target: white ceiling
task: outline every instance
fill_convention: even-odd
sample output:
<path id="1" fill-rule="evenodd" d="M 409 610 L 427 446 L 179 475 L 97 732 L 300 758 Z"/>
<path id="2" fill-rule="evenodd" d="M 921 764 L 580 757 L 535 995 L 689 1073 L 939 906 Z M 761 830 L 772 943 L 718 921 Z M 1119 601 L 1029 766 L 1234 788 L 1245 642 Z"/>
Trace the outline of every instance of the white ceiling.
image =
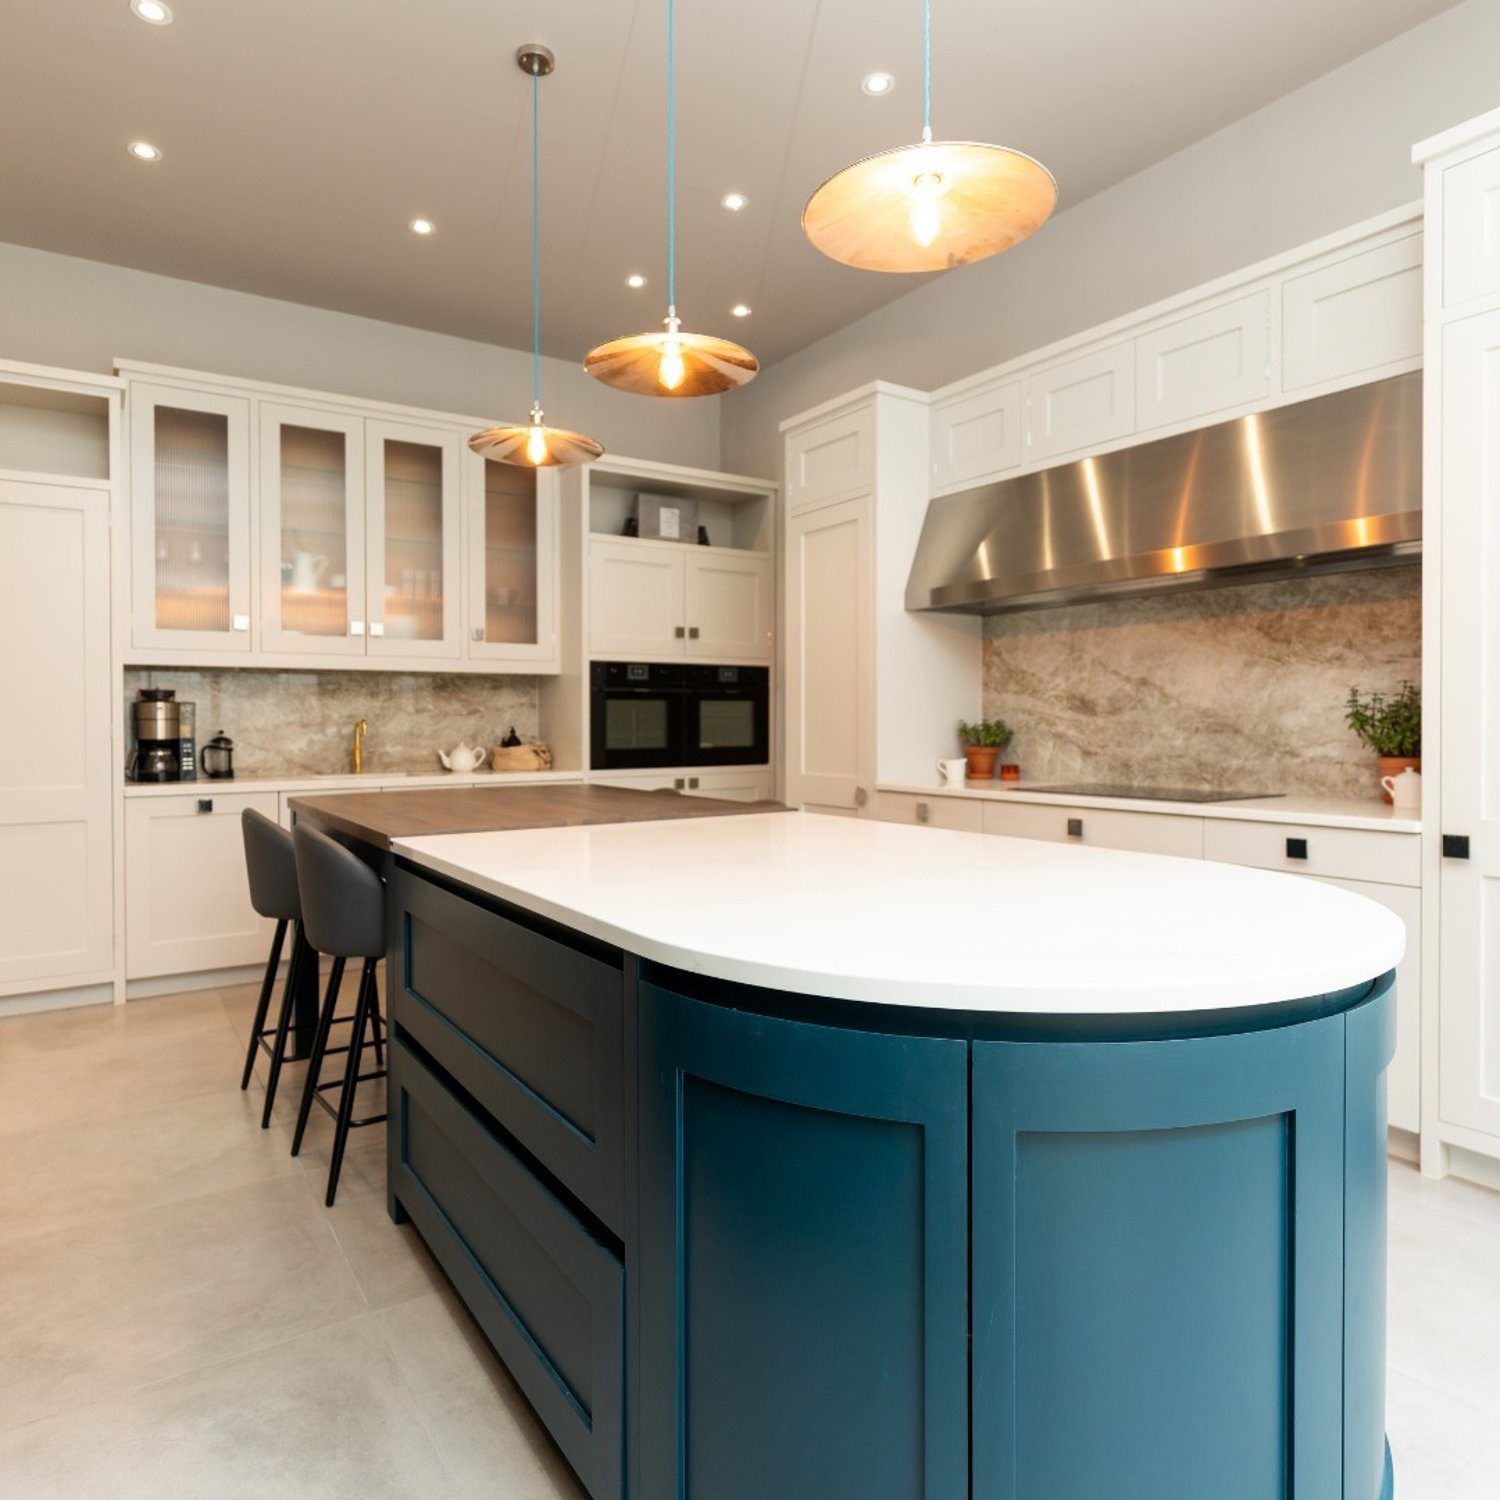
<path id="1" fill-rule="evenodd" d="M 664 0 L 173 0 L 174 25 L 146 26 L 119 0 L 0 0 L 0 239 L 514 346 L 529 346 L 529 85 L 512 61 L 517 44 L 541 39 L 558 53 L 558 71 L 543 83 L 544 341 L 548 353 L 575 359 L 600 339 L 656 325 L 664 310 Z M 808 192 L 847 160 L 915 138 L 920 128 L 920 0 L 683 0 L 679 5 L 679 305 L 687 328 L 739 337 L 769 363 L 913 288 L 915 278 L 852 271 L 825 261 L 803 241 L 797 220 Z M 1041 157 L 1059 178 L 1063 209 L 1447 8 L 1448 0 L 934 0 L 935 134 L 1008 143 Z M 868 99 L 857 85 L 876 67 L 897 75 L 892 95 Z M 134 138 L 160 145 L 163 161 L 141 165 L 124 152 Z M 405 227 L 418 214 L 436 221 L 437 234 L 421 240 Z M 750 195 L 738 216 L 718 206 L 730 188 Z M 628 291 L 623 277 L 638 269 L 651 279 L 645 291 Z M 755 309 L 743 323 L 727 313 L 741 299 Z"/>

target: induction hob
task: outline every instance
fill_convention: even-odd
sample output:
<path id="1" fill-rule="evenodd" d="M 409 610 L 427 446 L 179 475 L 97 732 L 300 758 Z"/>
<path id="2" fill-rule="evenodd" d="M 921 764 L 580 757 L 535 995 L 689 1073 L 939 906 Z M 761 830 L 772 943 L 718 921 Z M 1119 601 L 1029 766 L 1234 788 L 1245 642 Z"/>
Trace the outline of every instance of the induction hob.
<path id="1" fill-rule="evenodd" d="M 1280 796 L 1285 794 L 1251 791 L 1219 789 L 1158 787 L 1103 783 L 1079 783 L 1041 786 L 1025 785 L 1022 789 L 1031 792 L 1061 795 L 1192 803 L 1211 803 L 1260 799 Z"/>

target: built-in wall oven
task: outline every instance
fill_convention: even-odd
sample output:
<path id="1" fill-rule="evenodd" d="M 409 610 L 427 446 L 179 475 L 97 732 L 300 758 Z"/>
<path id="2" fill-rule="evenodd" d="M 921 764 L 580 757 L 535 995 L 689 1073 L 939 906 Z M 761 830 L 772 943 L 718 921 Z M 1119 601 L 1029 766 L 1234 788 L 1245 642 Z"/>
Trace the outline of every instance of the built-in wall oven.
<path id="1" fill-rule="evenodd" d="M 596 662 L 591 667 L 591 768 L 617 770 L 686 766 L 753 765 L 769 763 L 769 668 L 741 666 Z"/>

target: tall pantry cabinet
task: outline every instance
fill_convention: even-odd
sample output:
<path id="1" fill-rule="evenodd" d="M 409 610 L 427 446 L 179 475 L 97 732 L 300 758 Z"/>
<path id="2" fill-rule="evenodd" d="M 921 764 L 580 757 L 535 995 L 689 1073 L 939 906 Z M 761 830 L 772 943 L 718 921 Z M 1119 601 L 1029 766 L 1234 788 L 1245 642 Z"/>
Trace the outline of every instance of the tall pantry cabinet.
<path id="1" fill-rule="evenodd" d="M 878 382 L 782 423 L 785 446 L 785 773 L 787 802 L 841 815 L 873 815 L 875 780 L 928 780 L 937 756 L 954 753 L 956 720 L 978 715 L 981 672 L 978 619 L 914 614 L 905 609 L 905 585 L 928 504 L 929 402 L 924 393 Z"/>
<path id="2" fill-rule="evenodd" d="M 1423 1168 L 1441 1173 L 1452 1146 L 1500 1156 L 1500 888 L 1500 593 L 1500 237 L 1500 110 L 1418 145 L 1413 156 L 1425 168 L 1426 360 L 1424 570 L 1424 760 L 1429 774 L 1424 809 L 1424 889 L 1440 896 L 1424 913 L 1426 947 L 1439 961 L 1427 964 L 1425 1055 L 1440 1062 L 1424 1091 Z"/>

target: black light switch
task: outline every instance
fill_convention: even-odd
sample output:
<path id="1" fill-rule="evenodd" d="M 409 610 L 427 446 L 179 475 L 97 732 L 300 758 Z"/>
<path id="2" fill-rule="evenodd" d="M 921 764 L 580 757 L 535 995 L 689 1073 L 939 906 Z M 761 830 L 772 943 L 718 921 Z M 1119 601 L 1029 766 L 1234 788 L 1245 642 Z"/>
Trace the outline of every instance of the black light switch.
<path id="1" fill-rule="evenodd" d="M 1296 860 L 1306 860 L 1308 856 L 1308 842 L 1305 838 L 1295 837 L 1287 837 L 1286 842 L 1286 858 Z"/>

